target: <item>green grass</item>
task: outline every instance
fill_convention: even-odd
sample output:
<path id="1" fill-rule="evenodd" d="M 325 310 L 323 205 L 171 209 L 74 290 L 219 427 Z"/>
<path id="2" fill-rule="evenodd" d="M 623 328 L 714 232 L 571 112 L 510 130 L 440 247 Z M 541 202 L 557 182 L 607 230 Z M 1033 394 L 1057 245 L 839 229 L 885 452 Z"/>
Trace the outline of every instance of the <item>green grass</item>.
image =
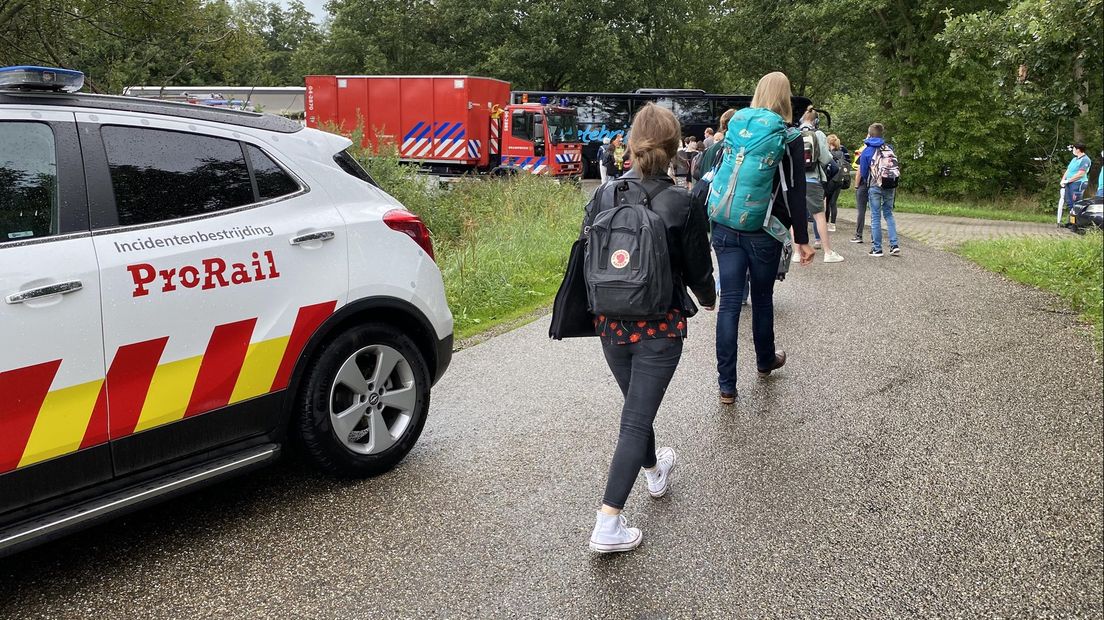
<path id="1" fill-rule="evenodd" d="M 445 188 L 438 187 L 390 155 L 371 157 L 359 152 L 358 157 L 381 186 L 425 221 L 433 237 L 437 262 L 443 274 L 448 302 L 455 318 L 455 334 L 458 339 L 475 335 L 498 324 L 518 318 L 550 303 L 561 281 L 571 245 L 578 233 L 585 200 L 577 185 L 524 174 L 509 178 L 472 177 L 458 181 Z"/>
<path id="2" fill-rule="evenodd" d="M 1055 293 L 1069 304 L 1081 319 L 1091 324 L 1098 353 L 1104 346 L 1104 275 L 1104 253 L 1104 238 L 1099 231 L 1081 236 L 1072 236 L 1061 238 L 1015 238 L 967 242 L 958 249 L 959 253 L 982 266 L 1019 282 Z"/>
<path id="3" fill-rule="evenodd" d="M 977 219 L 1027 222 L 1054 223 L 1057 196 L 1052 204 L 1044 204 L 1041 199 L 1015 196 L 1011 196 L 1000 200 L 947 200 L 927 197 L 922 195 L 898 192 L 895 199 L 894 212 L 963 217 Z M 840 197 L 840 205 L 850 207 L 855 204 L 853 190 L 847 190 L 852 193 L 848 198 Z"/>

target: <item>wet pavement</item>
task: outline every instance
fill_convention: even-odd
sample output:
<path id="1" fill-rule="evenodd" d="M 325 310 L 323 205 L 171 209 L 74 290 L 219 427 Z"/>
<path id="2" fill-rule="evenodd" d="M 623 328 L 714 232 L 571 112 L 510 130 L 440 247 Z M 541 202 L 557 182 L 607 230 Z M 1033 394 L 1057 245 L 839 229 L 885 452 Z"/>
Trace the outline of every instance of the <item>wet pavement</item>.
<path id="1" fill-rule="evenodd" d="M 420 443 L 397 469 L 379 478 L 353 482 L 330 480 L 292 462 L 235 479 L 0 562 L 0 618 L 479 618 L 950 617 L 1100 617 L 1104 581 L 1101 371 L 1089 332 L 1052 296 L 1007 282 L 952 255 L 905 239 L 903 257 L 869 258 L 840 229 L 834 237 L 847 262 L 799 269 L 777 289 L 777 333 L 790 357 L 786 367 L 765 381 L 755 377 L 747 322 L 741 334 L 740 397 L 734 408 L 717 405 L 713 364 L 713 315 L 691 319 L 690 339 L 657 421 L 659 444 L 675 446 L 680 455 L 671 494 L 656 502 L 637 484 L 625 512 L 646 537 L 639 551 L 614 557 L 591 555 L 586 544 L 616 436 L 619 395 L 594 339 L 550 343 L 546 318 L 458 353 L 449 372 L 434 391 L 431 415 Z"/>

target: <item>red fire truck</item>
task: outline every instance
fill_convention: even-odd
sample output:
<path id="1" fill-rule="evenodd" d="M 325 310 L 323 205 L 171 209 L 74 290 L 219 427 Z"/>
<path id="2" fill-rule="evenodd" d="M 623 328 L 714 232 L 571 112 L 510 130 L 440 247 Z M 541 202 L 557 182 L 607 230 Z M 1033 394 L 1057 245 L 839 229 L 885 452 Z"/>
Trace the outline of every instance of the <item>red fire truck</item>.
<path id="1" fill-rule="evenodd" d="M 582 172 L 582 148 L 574 109 L 542 99 L 540 103 L 510 103 L 510 83 L 495 79 L 467 76 L 334 76 L 306 76 L 306 123 L 310 127 L 336 126 L 347 132 L 362 127 L 364 146 L 374 149 L 390 144 L 397 148 L 401 160 L 417 163 L 437 174 L 491 173 L 500 174 L 524 172 L 562 177 L 579 177 Z"/>

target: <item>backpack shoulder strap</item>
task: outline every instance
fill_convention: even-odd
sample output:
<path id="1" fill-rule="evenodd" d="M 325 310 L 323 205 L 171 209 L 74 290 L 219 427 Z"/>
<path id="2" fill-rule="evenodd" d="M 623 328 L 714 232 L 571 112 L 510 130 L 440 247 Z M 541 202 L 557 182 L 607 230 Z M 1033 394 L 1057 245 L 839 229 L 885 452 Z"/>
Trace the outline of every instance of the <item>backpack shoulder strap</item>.
<path id="1" fill-rule="evenodd" d="M 644 195 L 646 200 L 646 206 L 650 211 L 652 208 L 652 203 L 655 197 L 665 189 L 665 184 L 661 183 L 657 183 L 653 189 L 649 191 L 644 179 L 618 179 L 618 186 L 615 191 L 620 190 L 627 189 L 629 183 L 635 184 L 641 191 Z M 624 182 L 624 186 L 620 185 Z"/>

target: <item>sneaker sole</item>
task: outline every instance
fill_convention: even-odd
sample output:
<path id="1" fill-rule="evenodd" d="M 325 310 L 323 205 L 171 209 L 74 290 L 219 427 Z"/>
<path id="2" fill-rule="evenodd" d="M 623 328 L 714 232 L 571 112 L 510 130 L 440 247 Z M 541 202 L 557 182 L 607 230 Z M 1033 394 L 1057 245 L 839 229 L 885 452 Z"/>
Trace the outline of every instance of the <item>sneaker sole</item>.
<path id="1" fill-rule="evenodd" d="M 590 549 L 594 552 L 602 554 L 615 553 L 629 551 L 638 547 L 641 543 L 643 537 L 641 532 L 634 540 L 622 543 L 616 543 L 608 544 L 596 543 L 592 541 L 589 544 Z"/>
<path id="2" fill-rule="evenodd" d="M 860 244 L 864 242 L 860 239 L 850 239 L 849 242 L 857 244 Z"/>
<path id="3" fill-rule="evenodd" d="M 673 471 L 678 459 L 677 452 L 674 452 L 671 467 L 668 471 L 667 477 L 665 480 L 665 484 L 662 490 L 658 492 L 653 492 L 649 489 L 648 491 L 651 496 L 656 499 L 663 497 L 669 490 L 670 486 L 670 476 Z"/>

